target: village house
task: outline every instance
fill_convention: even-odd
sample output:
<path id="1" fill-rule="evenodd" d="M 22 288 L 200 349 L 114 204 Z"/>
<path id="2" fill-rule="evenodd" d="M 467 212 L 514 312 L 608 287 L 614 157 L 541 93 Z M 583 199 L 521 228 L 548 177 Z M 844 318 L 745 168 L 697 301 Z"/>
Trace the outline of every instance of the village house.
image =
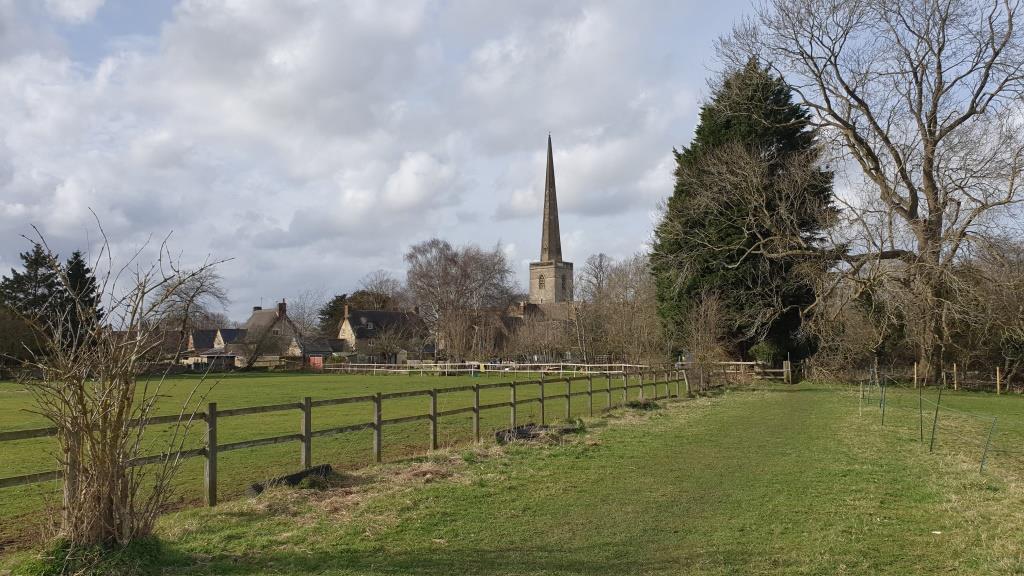
<path id="1" fill-rule="evenodd" d="M 433 356 L 434 350 L 429 340 L 427 327 L 415 309 L 410 311 L 372 310 L 352 310 L 346 304 L 339 325 L 338 340 L 343 343 L 346 352 L 352 352 L 366 360 L 388 363 L 403 363 L 411 357 L 421 359 L 425 356 Z"/>

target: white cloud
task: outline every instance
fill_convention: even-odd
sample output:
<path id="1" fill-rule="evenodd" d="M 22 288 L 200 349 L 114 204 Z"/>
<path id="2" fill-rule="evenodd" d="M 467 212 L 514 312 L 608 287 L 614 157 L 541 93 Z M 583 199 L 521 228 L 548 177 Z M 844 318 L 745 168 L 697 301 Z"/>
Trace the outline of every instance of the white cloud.
<path id="1" fill-rule="evenodd" d="M 305 279 L 346 291 L 370 269 L 399 267 L 407 245 L 434 235 L 491 246 L 500 239 L 511 253 L 534 254 L 538 241 L 545 135 L 553 132 L 559 200 L 569 244 L 578 255 L 636 245 L 650 235 L 647 214 L 671 189 L 671 148 L 688 140 L 703 73 L 684 79 L 675 68 L 689 65 L 690 56 L 670 58 L 682 30 L 664 10 L 622 2 L 522 2 L 491 4 L 408 1 L 281 2 L 277 0 L 182 0 L 155 37 L 119 36 L 100 38 L 99 60 L 83 61 L 60 27 L 7 0 L 0 0 L 0 262 L 14 261 L 29 223 L 37 224 L 64 249 L 80 244 L 96 210 L 112 238 L 125 247 L 174 229 L 175 247 L 191 257 L 235 257 L 224 272 L 239 312 L 259 296 L 278 297 L 299 291 Z M 103 2 L 47 1 L 46 10 L 65 21 L 82 23 L 94 17 Z M 615 217 L 618 237 L 587 230 Z"/>
<path id="2" fill-rule="evenodd" d="M 90 21 L 104 4 L 104 0 L 45 0 L 46 9 L 54 16 L 69 23 L 76 24 L 81 24 Z"/>

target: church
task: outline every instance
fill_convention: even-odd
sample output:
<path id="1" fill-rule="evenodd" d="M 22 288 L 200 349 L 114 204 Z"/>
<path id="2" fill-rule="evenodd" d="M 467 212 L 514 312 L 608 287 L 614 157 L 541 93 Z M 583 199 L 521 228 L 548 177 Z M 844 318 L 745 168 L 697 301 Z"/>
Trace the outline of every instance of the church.
<path id="1" fill-rule="evenodd" d="M 547 144 L 547 152 L 540 251 L 540 259 L 529 264 L 529 282 L 528 301 L 520 303 L 516 317 L 537 316 L 549 320 L 566 320 L 570 318 L 573 295 L 573 263 L 562 259 L 556 187 L 551 136 L 549 134 Z"/>

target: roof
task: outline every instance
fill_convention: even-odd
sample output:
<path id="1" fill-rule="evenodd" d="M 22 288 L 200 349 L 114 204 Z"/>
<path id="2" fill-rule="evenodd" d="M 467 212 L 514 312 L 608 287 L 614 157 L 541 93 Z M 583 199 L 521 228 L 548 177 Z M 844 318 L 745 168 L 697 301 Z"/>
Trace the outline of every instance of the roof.
<path id="1" fill-rule="evenodd" d="M 201 329 L 197 329 L 191 331 L 191 341 L 193 350 L 207 350 L 213 348 L 217 330 Z"/>
<path id="2" fill-rule="evenodd" d="M 358 310 L 350 310 L 348 318 L 351 327 L 357 339 L 375 338 L 382 332 L 388 330 L 395 330 L 408 331 L 410 337 L 418 332 L 425 330 L 425 325 L 418 315 L 410 311 Z"/>
<path id="3" fill-rule="evenodd" d="M 225 345 L 244 340 L 248 331 L 243 328 L 222 328 L 218 330 Z"/>
<path id="4" fill-rule="evenodd" d="M 253 330 L 264 329 L 273 325 L 278 320 L 278 313 L 276 309 L 263 309 L 259 310 L 254 310 L 244 326 L 245 330 Z"/>
<path id="5" fill-rule="evenodd" d="M 314 355 L 321 354 L 328 355 L 335 351 L 330 340 L 337 340 L 320 337 L 304 337 L 296 339 L 304 355 Z"/>

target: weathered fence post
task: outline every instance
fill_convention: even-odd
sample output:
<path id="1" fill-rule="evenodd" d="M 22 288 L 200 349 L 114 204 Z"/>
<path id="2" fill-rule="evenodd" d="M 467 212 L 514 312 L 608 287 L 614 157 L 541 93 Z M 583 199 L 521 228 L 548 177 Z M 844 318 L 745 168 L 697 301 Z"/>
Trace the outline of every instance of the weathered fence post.
<path id="1" fill-rule="evenodd" d="M 937 422 L 941 400 L 942 390 L 943 392 L 944 387 L 940 387 L 938 397 L 936 403 L 935 412 L 933 422 L 933 426 L 930 441 L 929 452 L 933 451 L 935 436 L 936 436 Z"/>
<path id="2" fill-rule="evenodd" d="M 979 472 L 983 472 L 990 444 L 996 425 L 997 418 L 994 417 L 987 437 L 983 453 L 980 464 Z"/>
<path id="3" fill-rule="evenodd" d="M 207 426 L 207 436 L 206 457 L 204 475 L 206 505 L 211 507 L 216 506 L 217 502 L 217 403 L 208 403 L 206 420 Z"/>
<path id="4" fill-rule="evenodd" d="M 997 395 L 1001 395 L 1001 367 L 996 365 L 996 387 Z"/>
<path id="5" fill-rule="evenodd" d="M 430 394 L 430 450 L 438 450 L 438 394 L 436 389 L 431 389 Z"/>
<path id="6" fill-rule="evenodd" d="M 687 370 L 684 368 L 682 371 L 682 376 L 684 381 L 686 392 L 687 397 L 692 397 L 691 387 L 688 378 Z"/>
<path id="7" fill-rule="evenodd" d="M 587 393 L 588 391 L 588 402 L 589 416 L 593 417 L 594 413 L 593 400 L 593 376 L 588 372 L 587 378 L 588 386 Z"/>
<path id="8" fill-rule="evenodd" d="M 885 422 L 885 407 L 886 393 L 887 387 L 885 382 L 883 381 L 881 385 L 881 398 L 880 402 L 881 408 L 881 425 L 884 426 Z"/>
<path id="9" fill-rule="evenodd" d="M 302 417 L 301 432 L 302 438 L 301 461 L 301 467 L 304 471 L 312 466 L 311 454 L 312 434 L 312 427 L 311 416 L 312 412 L 311 397 L 304 397 L 302 403 Z"/>
<path id="10" fill-rule="evenodd" d="M 680 397 L 680 375 L 679 370 L 675 370 L 673 375 L 674 379 L 675 387 L 676 390 L 675 395 L 676 399 Z"/>
<path id="11" fill-rule="evenodd" d="M 517 424 L 517 388 L 516 383 L 510 383 L 510 426 L 514 429 Z"/>
<path id="12" fill-rule="evenodd" d="M 918 363 L 916 360 L 913 365 L 913 382 L 914 388 L 918 388 Z"/>
<path id="13" fill-rule="evenodd" d="M 612 405 L 612 378 L 610 372 L 606 372 L 606 409 L 610 410 Z"/>
<path id="14" fill-rule="evenodd" d="M 571 421 L 571 384 L 572 380 L 569 378 L 565 378 L 566 386 L 566 421 Z"/>
<path id="15" fill-rule="evenodd" d="M 623 404 L 626 404 L 628 401 L 628 372 L 623 371 L 622 380 L 623 378 Z"/>
<path id="16" fill-rule="evenodd" d="M 373 402 L 374 412 L 374 418 L 373 453 L 374 461 L 378 463 L 382 462 L 382 394 L 378 391 L 374 396 Z"/>
<path id="17" fill-rule="evenodd" d="M 639 377 L 639 401 L 643 401 L 645 397 L 644 392 L 644 375 L 641 370 L 638 375 Z"/>
<path id="18" fill-rule="evenodd" d="M 953 365 L 953 376 L 954 390 L 958 390 L 959 379 L 958 378 L 958 366 L 956 362 L 954 362 Z"/>
<path id="19" fill-rule="evenodd" d="M 544 424 L 544 376 L 545 375 L 541 374 L 540 379 L 540 425 L 543 426 Z"/>
<path id="20" fill-rule="evenodd" d="M 481 440 L 480 429 L 480 394 L 479 383 L 474 386 L 473 420 L 473 428 L 474 438 L 477 443 Z"/>
<path id="21" fill-rule="evenodd" d="M 920 442 L 924 443 L 923 442 L 923 387 L 918 388 L 919 392 L 919 426 Z"/>

